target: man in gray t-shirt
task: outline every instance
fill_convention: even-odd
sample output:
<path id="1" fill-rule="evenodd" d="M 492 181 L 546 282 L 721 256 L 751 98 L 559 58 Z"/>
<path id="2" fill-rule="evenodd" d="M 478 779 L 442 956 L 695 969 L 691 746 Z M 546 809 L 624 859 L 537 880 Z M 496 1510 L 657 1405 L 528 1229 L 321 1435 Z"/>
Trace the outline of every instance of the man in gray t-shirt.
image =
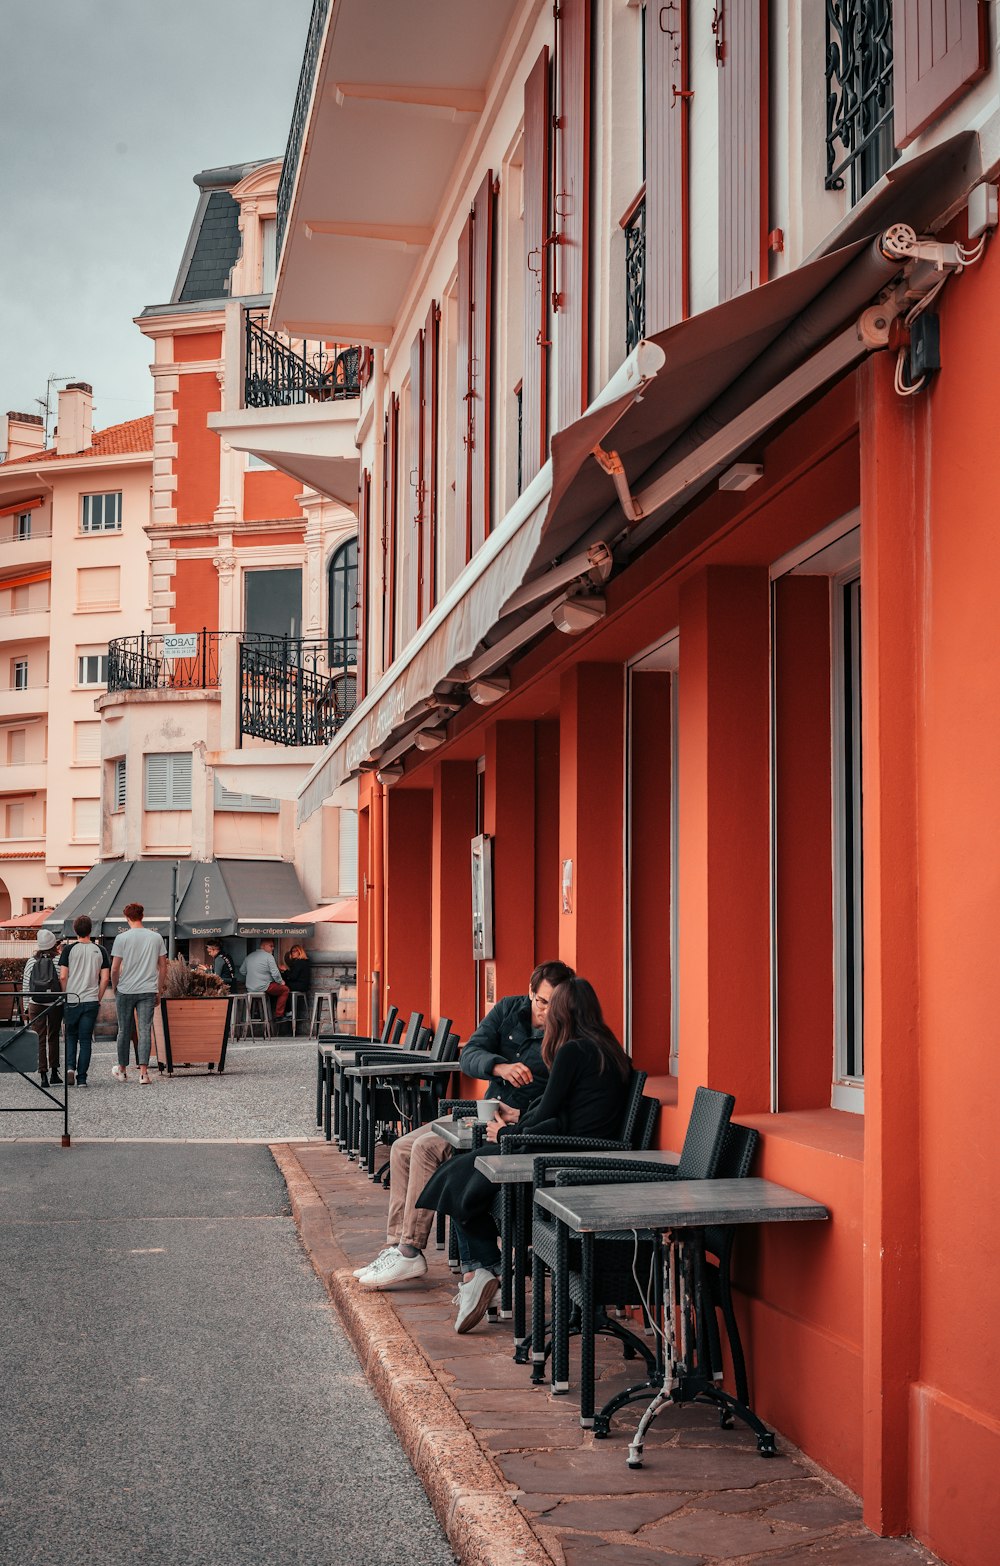
<path id="1" fill-rule="evenodd" d="M 112 950 L 111 981 L 115 990 L 118 1022 L 117 1061 L 112 1074 L 121 1082 L 126 1081 L 132 1023 L 136 1019 L 140 1085 L 146 1085 L 150 1082 L 148 1066 L 151 1049 L 151 1026 L 156 1003 L 165 981 L 167 960 L 164 942 L 158 932 L 147 929 L 142 925 L 144 909 L 140 903 L 130 903 L 123 909 L 129 928 L 115 938 Z"/>
<path id="2" fill-rule="evenodd" d="M 290 991 L 284 983 L 274 958 L 274 941 L 268 938 L 261 941 L 259 949 L 248 954 L 240 968 L 240 973 L 245 982 L 248 994 L 266 994 L 275 1000 L 275 1017 L 279 1022 L 283 1020 L 288 1002 Z"/>

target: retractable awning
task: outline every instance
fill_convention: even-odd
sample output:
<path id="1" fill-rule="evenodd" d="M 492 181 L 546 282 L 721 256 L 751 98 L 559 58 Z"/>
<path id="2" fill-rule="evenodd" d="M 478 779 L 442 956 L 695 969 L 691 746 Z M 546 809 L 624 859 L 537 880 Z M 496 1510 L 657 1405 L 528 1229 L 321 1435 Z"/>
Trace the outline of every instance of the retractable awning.
<path id="1" fill-rule="evenodd" d="M 312 925 L 291 922 L 306 900 L 292 864 L 254 860 L 197 861 L 143 860 L 97 864 L 44 923 L 60 935 L 71 935 L 73 918 L 84 912 L 91 916 L 95 934 L 111 936 L 125 928 L 124 905 L 136 901 L 144 906 L 144 922 L 165 934 L 170 925 L 174 865 L 177 869 L 175 935 L 183 939 L 216 935 L 253 937 L 313 934 Z"/>
<path id="2" fill-rule="evenodd" d="M 847 241 L 772 282 L 680 323 L 640 344 L 587 413 L 552 440 L 552 456 L 410 643 L 340 731 L 299 791 L 299 819 L 306 819 L 366 764 L 387 763 L 457 685 L 488 672 L 490 648 L 506 656 L 551 628 L 551 609 L 560 591 L 586 576 L 595 551 L 614 543 L 620 563 L 773 425 L 840 378 L 875 346 L 856 329 L 860 315 L 902 270 L 903 260 L 889 259 L 877 241 L 888 224 L 905 218 L 921 231 L 952 210 L 980 175 L 978 138 L 967 133 L 892 171 L 841 233 Z M 633 504 L 641 482 L 645 507 Z"/>

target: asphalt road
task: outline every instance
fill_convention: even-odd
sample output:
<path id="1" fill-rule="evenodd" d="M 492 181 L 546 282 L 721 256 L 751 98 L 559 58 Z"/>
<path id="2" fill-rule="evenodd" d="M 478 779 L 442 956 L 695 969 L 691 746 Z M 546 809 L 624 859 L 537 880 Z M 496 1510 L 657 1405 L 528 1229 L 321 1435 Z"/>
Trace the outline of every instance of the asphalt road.
<path id="1" fill-rule="evenodd" d="M 74 1147 L 5 1141 L 0 1150 L 0 1566 L 287 1566 L 316 1561 L 346 1566 L 449 1566 L 452 1553 L 300 1246 L 281 1179 L 266 1146 L 82 1141 Z M 108 1084 L 118 1097 L 140 1091 Z"/>

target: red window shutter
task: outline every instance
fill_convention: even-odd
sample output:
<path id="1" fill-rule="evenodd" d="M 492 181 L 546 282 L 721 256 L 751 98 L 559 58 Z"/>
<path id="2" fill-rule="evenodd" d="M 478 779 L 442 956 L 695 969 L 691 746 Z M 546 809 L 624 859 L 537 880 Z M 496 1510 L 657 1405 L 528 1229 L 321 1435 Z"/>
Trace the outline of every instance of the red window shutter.
<path id="1" fill-rule="evenodd" d="M 727 0 L 723 16 L 719 65 L 719 290 L 721 302 L 765 282 L 767 277 L 766 222 L 767 192 L 767 0 Z"/>
<path id="2" fill-rule="evenodd" d="M 472 215 L 472 295 L 470 385 L 470 558 L 481 545 L 491 528 L 492 374 L 494 224 L 495 197 L 492 172 L 488 172 L 476 194 Z"/>
<path id="3" fill-rule="evenodd" d="M 534 477 L 547 458 L 547 413 L 549 266 L 550 123 L 551 119 L 549 50 L 545 46 L 526 80 L 524 98 L 524 141 L 523 154 L 525 262 L 527 273 L 524 282 L 524 368 L 522 384 L 522 442 L 521 465 L 522 488 Z"/>
<path id="4" fill-rule="evenodd" d="M 918 4 L 910 0 L 895 0 L 893 7 L 893 45 L 894 137 L 896 145 L 903 148 L 987 69 L 987 9 L 982 0 L 923 0 Z"/>
<path id="5" fill-rule="evenodd" d="M 372 589 L 371 568 L 371 476 L 367 467 L 362 473 L 360 497 L 358 582 L 359 604 L 359 641 L 357 671 L 358 698 L 363 698 L 368 688 L 370 617 L 370 604 Z"/>
<path id="6" fill-rule="evenodd" d="M 590 112 L 591 22 L 592 0 L 559 0 L 556 23 L 556 134 L 554 206 L 556 240 L 554 257 L 553 306 L 556 316 L 557 368 L 557 423 L 562 429 L 579 417 L 588 401 L 589 325 Z"/>
<path id="7" fill-rule="evenodd" d="M 422 374 L 423 378 L 420 486 L 422 491 L 421 596 L 420 621 L 433 608 L 437 600 L 437 494 L 439 335 L 440 309 L 433 301 L 430 306 L 423 334 Z"/>
<path id="8" fill-rule="evenodd" d="M 688 175 L 688 125 L 689 117 L 687 36 L 688 0 L 671 0 L 663 5 L 654 0 L 646 9 L 646 67 L 645 334 L 657 333 L 687 316 L 688 310 L 687 241 Z"/>
<path id="9" fill-rule="evenodd" d="M 391 418 L 389 412 L 384 416 L 382 446 L 382 495 L 380 543 L 381 565 L 382 620 L 381 624 L 382 668 L 387 668 L 391 658 L 390 647 L 391 630 L 389 604 L 390 562 L 392 527 L 392 513 L 391 497 L 392 493 L 390 435 Z"/>
<path id="10" fill-rule="evenodd" d="M 422 330 L 416 335 L 411 346 L 409 401 L 409 449 L 407 455 L 410 471 L 406 474 L 408 523 L 412 527 L 409 555 L 411 562 L 411 582 L 405 585 L 404 591 L 413 593 L 416 627 L 422 622 L 424 596 L 422 575 L 423 567 L 423 536 L 425 524 L 425 500 L 423 486 L 424 460 L 423 452 L 424 432 L 423 406 L 424 384 L 424 334 Z"/>
<path id="11" fill-rule="evenodd" d="M 460 536 L 464 529 L 466 545 L 466 559 L 471 558 L 471 466 L 472 444 L 471 422 L 472 416 L 471 358 L 472 348 L 472 243 L 473 219 L 471 213 L 459 236 L 457 278 L 456 415 L 457 423 L 455 478 L 455 524 Z"/>
<path id="12" fill-rule="evenodd" d="M 394 660 L 397 649 L 397 590 L 399 547 L 398 529 L 401 508 L 399 504 L 399 398 L 395 392 L 391 397 L 388 421 L 388 453 L 387 476 L 389 502 L 387 524 L 389 557 L 388 562 L 387 600 L 385 609 L 388 631 L 386 667 Z"/>

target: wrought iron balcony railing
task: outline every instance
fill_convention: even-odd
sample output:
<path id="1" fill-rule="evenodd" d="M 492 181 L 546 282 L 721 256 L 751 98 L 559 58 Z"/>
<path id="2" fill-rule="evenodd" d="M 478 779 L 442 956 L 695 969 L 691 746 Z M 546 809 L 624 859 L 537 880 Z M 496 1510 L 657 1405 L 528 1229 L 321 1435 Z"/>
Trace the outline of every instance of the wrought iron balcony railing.
<path id="1" fill-rule="evenodd" d="M 630 353 L 645 336 L 645 200 L 643 196 L 623 224 L 625 236 L 626 335 L 626 352 Z"/>
<path id="2" fill-rule="evenodd" d="M 320 46 L 325 26 L 330 0 L 314 0 L 285 153 L 277 197 L 276 230 L 277 253 L 280 257 L 302 145 L 307 114 L 311 100 Z"/>
<path id="3" fill-rule="evenodd" d="M 357 642 L 355 638 L 314 639 L 204 630 L 194 635 L 191 655 L 176 657 L 162 635 L 141 634 L 112 640 L 108 645 L 107 692 L 114 693 L 129 691 L 219 689 L 223 678 L 222 639 L 232 637 L 239 641 L 239 711 L 241 735 L 287 745 L 319 745 L 327 743 L 354 709 L 356 698 Z"/>
<path id="4" fill-rule="evenodd" d="M 895 159 L 893 132 L 893 44 L 891 0 L 826 0 L 827 162 L 825 188 L 843 190 L 846 174 L 850 174 L 852 203 L 874 185 Z"/>
<path id="5" fill-rule="evenodd" d="M 275 407 L 360 397 L 359 369 L 362 351 L 357 347 L 331 347 L 324 343 L 300 341 L 296 344 L 268 330 L 264 324 L 265 313 L 247 311 L 245 315 L 245 362 L 244 407 Z"/>

